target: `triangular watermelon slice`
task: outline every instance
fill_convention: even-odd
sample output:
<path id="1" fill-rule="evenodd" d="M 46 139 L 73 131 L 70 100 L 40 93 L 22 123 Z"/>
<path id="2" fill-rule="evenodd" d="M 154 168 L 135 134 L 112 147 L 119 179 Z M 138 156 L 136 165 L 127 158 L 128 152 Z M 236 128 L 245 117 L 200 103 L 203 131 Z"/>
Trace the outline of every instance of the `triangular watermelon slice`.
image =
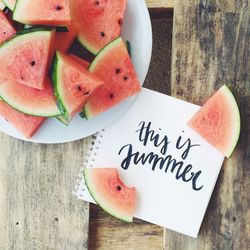
<path id="1" fill-rule="evenodd" d="M 16 0 L 2 0 L 3 3 L 12 11 L 13 11 L 16 3 Z"/>
<path id="2" fill-rule="evenodd" d="M 137 77 L 136 72 L 129 55 L 125 44 L 120 37 L 113 41 L 103 49 L 99 53 L 89 67 L 89 71 L 93 73 L 98 77 L 104 81 L 104 83 L 101 87 L 97 89 L 95 93 L 91 96 L 86 104 L 83 112 L 87 119 L 92 118 L 107 110 L 116 105 L 127 98 L 139 92 L 141 88 L 139 81 Z"/>
<path id="3" fill-rule="evenodd" d="M 25 114 L 14 109 L 10 106 L 0 99 L 0 115 L 2 116 L 15 127 L 26 137 L 28 138 L 32 137 L 32 136 L 42 124 L 45 120 L 47 118 L 42 117 L 38 117 Z"/>
<path id="4" fill-rule="evenodd" d="M 21 23 L 33 25 L 66 26 L 71 23 L 71 18 L 70 11 L 69 0 L 51 0 L 47 1 L 41 0 L 18 0 L 14 10 L 13 19 Z"/>
<path id="5" fill-rule="evenodd" d="M 54 45 L 54 30 L 34 29 L 27 29 L 10 40 L 9 40 L 0 47 L 0 61 L 5 63 L 0 64 L 0 84 L 7 80 L 11 80 L 19 82 L 38 89 L 43 89 L 46 78 L 48 72 L 48 68 L 52 52 Z"/>
<path id="6" fill-rule="evenodd" d="M 132 222 L 135 208 L 136 196 L 136 191 L 134 187 L 126 187 L 120 179 L 116 168 L 84 168 L 84 174 L 85 182 L 89 191 L 91 195 L 98 205 L 104 209 L 108 213 L 117 218 L 127 222 Z"/>
<path id="7" fill-rule="evenodd" d="M 68 122 L 72 119 L 75 114 L 81 111 L 84 105 L 89 97 L 94 92 L 96 88 L 103 84 L 103 81 L 98 78 L 94 75 L 87 71 L 84 67 L 71 57 L 61 53 L 57 51 L 53 69 L 53 73 L 52 77 L 54 86 L 55 95 L 57 98 L 58 105 L 64 115 L 65 120 Z"/>
<path id="8" fill-rule="evenodd" d="M 48 79 L 43 90 L 36 89 L 13 81 L 7 81 L 1 84 L 0 85 L 0 97 L 8 104 L 12 107 L 21 112 L 35 116 L 52 117 L 60 115 L 61 113 L 57 106 L 53 91 L 51 84 Z"/>
<path id="9" fill-rule="evenodd" d="M 8 39 L 14 35 L 15 35 L 16 31 L 15 30 L 8 20 L 4 13 L 0 10 L 0 44 L 1 44 Z"/>
<path id="10" fill-rule="evenodd" d="M 240 115 L 238 107 L 234 97 L 228 87 L 224 85 L 212 96 L 192 118 L 188 123 L 189 126 L 200 135 L 208 142 L 224 155 L 227 157 L 230 157 L 237 143 L 239 137 L 240 131 Z"/>
<path id="11" fill-rule="evenodd" d="M 92 0 L 88 1 L 84 0 L 74 0 L 72 3 L 72 19 L 80 24 L 78 38 L 81 43 L 85 47 L 94 54 L 97 54 L 102 48 L 113 40 L 121 35 L 121 29 L 123 21 L 126 5 L 126 0 L 106 0 L 96 1 Z"/>

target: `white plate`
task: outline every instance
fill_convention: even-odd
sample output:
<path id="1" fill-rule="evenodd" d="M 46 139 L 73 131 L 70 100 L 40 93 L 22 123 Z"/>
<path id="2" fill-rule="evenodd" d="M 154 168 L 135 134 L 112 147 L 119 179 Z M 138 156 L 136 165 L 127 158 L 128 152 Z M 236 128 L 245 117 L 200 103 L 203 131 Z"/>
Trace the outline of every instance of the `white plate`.
<path id="1" fill-rule="evenodd" d="M 121 116 L 135 100 L 135 97 L 131 97 L 112 109 L 89 121 L 83 120 L 77 115 L 68 127 L 62 124 L 54 118 L 48 119 L 30 140 L 22 136 L 18 131 L 2 118 L 0 118 L 0 130 L 5 133 L 13 137 L 31 142 L 51 144 L 52 143 L 63 143 L 84 138 L 93 134 L 108 126 Z M 124 39 L 130 41 L 132 58 L 134 64 L 141 84 L 144 82 L 149 67 L 152 49 L 152 32 L 150 19 L 147 7 L 144 0 L 128 0 L 122 35 Z"/>

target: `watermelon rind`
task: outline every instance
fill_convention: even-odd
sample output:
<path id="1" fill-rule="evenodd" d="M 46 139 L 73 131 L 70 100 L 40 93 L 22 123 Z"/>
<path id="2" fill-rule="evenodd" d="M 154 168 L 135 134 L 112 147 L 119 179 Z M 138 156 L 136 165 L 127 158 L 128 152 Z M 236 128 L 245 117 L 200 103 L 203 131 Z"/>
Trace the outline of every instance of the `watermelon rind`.
<path id="1" fill-rule="evenodd" d="M 6 5 L 0 0 L 0 10 L 2 10 L 3 11 L 6 7 Z"/>
<path id="2" fill-rule="evenodd" d="M 15 5 L 13 6 L 10 4 L 8 0 L 2 0 L 2 1 L 8 8 L 9 9 L 12 11 L 14 11 Z"/>
<path id="3" fill-rule="evenodd" d="M 99 195 L 95 192 L 95 188 L 92 184 L 91 179 L 91 173 L 90 169 L 86 168 L 83 171 L 83 172 L 85 183 L 87 187 L 90 194 L 97 204 L 105 211 L 109 214 L 116 218 L 124 221 L 129 223 L 133 222 L 133 217 L 129 217 L 123 214 L 118 211 L 116 211 L 111 208 L 110 207 L 107 201 L 106 201 Z"/>
<path id="4" fill-rule="evenodd" d="M 232 93 L 229 88 L 225 85 L 224 84 L 221 88 L 221 90 L 227 97 L 231 106 L 231 111 L 234 117 L 234 128 L 232 136 L 232 143 L 227 151 L 225 156 L 228 158 L 231 156 L 236 146 L 239 139 L 240 133 L 241 124 L 240 113 L 238 106 L 233 94 Z"/>

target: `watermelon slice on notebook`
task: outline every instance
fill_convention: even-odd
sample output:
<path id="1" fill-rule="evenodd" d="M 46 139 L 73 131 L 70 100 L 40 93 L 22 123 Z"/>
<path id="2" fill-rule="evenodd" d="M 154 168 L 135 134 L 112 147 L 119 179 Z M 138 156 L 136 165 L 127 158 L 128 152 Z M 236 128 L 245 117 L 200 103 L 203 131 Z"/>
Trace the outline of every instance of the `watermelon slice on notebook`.
<path id="1" fill-rule="evenodd" d="M 57 52 L 53 68 L 53 72 L 52 76 L 54 87 L 54 93 L 57 98 L 57 102 L 60 109 L 63 114 L 65 119 L 60 121 L 67 121 L 64 123 L 68 124 L 75 114 L 81 111 L 83 107 L 87 100 L 98 87 L 103 84 L 103 81 L 98 78 L 93 74 L 89 72 L 80 64 L 76 60 L 71 57 L 61 53 Z"/>
<path id="2" fill-rule="evenodd" d="M 48 67 L 54 44 L 54 31 L 41 29 L 29 29 L 24 31 L 5 43 L 0 47 L 0 61 L 5 63 L 0 64 L 0 82 L 3 82 L 7 80 L 11 80 L 16 81 L 29 86 L 39 89 L 43 89 L 46 80 L 46 76 L 48 72 Z"/>
<path id="3" fill-rule="evenodd" d="M 126 0 L 102 0 L 98 1 L 92 0 L 87 1 L 85 0 L 77 0 L 72 3 L 72 19 L 80 24 L 79 29 L 78 35 L 78 39 L 82 44 L 85 47 L 93 54 L 97 54 L 102 48 L 113 40 L 121 35 L 121 29 L 123 21 L 126 5 Z"/>
<path id="4" fill-rule="evenodd" d="M 237 104 L 233 95 L 227 86 L 223 85 L 204 105 L 192 118 L 188 123 L 189 126 L 224 155 L 227 157 L 230 157 L 238 141 L 240 132 L 240 115 L 239 110 Z"/>
<path id="5" fill-rule="evenodd" d="M 138 93 L 141 89 L 139 81 L 130 57 L 128 53 L 127 48 L 121 37 L 119 37 L 113 41 L 101 50 L 89 67 L 89 71 L 93 73 L 98 77 L 104 81 L 103 85 L 95 91 L 94 95 L 90 97 L 84 108 L 84 111 L 82 115 L 88 119 L 92 118 L 113 107 L 127 98 Z"/>
<path id="6" fill-rule="evenodd" d="M 16 32 L 14 28 L 9 21 L 5 15 L 4 12 L 3 13 L 0 9 L 0 45 L 5 41 L 15 35 Z"/>
<path id="7" fill-rule="evenodd" d="M 42 124 L 45 120 L 47 118 L 41 117 L 37 117 L 25 114 L 16 110 L 4 102 L 4 101 L 0 99 L 0 114 L 3 118 L 9 122 L 22 133 L 25 137 L 30 138 L 37 130 Z"/>
<path id="8" fill-rule="evenodd" d="M 68 26 L 71 22 L 71 18 L 70 11 L 69 0 L 51 0 L 47 1 L 41 0 L 18 0 L 15 7 L 13 15 L 13 19 L 21 23 L 33 25 L 37 25 L 60 26 Z"/>

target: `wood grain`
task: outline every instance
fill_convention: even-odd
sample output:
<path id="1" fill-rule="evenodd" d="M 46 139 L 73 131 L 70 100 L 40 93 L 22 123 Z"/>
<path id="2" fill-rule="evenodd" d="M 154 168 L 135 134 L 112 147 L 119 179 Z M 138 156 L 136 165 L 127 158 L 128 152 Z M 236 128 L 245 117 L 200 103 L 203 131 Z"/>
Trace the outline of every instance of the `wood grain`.
<path id="1" fill-rule="evenodd" d="M 31 250 L 56 249 L 60 250 L 87 249 L 88 236 L 89 208 L 87 203 L 75 199 L 71 193 L 74 179 L 79 171 L 79 164 L 82 162 L 88 139 L 72 143 L 57 145 L 41 145 L 19 141 L 8 136 L 0 134 L 0 224 L 0 250 Z"/>
<path id="2" fill-rule="evenodd" d="M 174 6 L 174 1 L 172 0 L 146 0 L 146 1 L 148 8 L 173 8 Z"/>
<path id="3" fill-rule="evenodd" d="M 230 159 L 225 161 L 199 234 L 198 239 L 192 239 L 167 230 L 165 234 L 165 248 L 182 250 L 223 249 L 249 249 L 250 243 L 250 161 L 250 62 L 250 3 L 246 0 L 234 0 L 230 1 L 218 0 L 189 0 L 185 1 L 175 0 L 172 65 L 172 94 L 179 98 L 199 104 L 203 104 L 210 95 L 222 85 L 226 83 L 231 89 L 239 105 L 242 121 L 240 141 L 235 151 Z"/>

